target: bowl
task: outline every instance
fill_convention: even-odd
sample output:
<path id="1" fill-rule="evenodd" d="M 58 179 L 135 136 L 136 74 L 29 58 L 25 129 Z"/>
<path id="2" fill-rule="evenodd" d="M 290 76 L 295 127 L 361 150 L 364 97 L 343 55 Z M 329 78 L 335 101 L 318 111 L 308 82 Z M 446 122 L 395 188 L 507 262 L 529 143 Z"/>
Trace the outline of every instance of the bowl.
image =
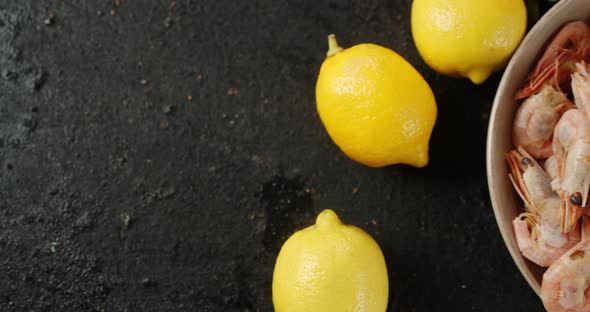
<path id="1" fill-rule="evenodd" d="M 534 26 L 525 37 L 512 57 L 506 68 L 497 90 L 490 116 L 488 128 L 486 152 L 488 186 L 493 209 L 498 226 L 504 241 L 516 265 L 533 290 L 540 296 L 542 276 L 545 270 L 523 257 L 517 245 L 511 221 L 522 211 L 523 203 L 514 190 L 508 178 L 509 169 L 503 154 L 513 149 L 511 140 L 512 124 L 517 106 L 514 96 L 517 90 L 523 83 L 543 52 L 546 46 L 553 37 L 566 23 L 577 20 L 590 21 L 590 7 L 587 0 L 562 0 L 553 6 Z"/>

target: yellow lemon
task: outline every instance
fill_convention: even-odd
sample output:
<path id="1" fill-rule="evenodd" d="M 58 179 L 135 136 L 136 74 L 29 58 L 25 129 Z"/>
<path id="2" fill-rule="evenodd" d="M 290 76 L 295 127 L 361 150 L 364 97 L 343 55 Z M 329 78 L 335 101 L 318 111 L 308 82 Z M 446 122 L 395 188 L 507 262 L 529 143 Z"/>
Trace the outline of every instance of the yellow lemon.
<path id="1" fill-rule="evenodd" d="M 283 245 L 277 258 L 274 270 L 272 289 L 273 304 L 276 312 L 306 312 L 349 311 L 382 312 L 386 310 L 388 299 L 388 273 L 383 255 L 379 247 L 369 234 L 354 226 L 344 225 L 332 210 L 326 209 L 317 216 L 316 224 L 293 234 Z"/>
<path id="2" fill-rule="evenodd" d="M 411 20 L 413 38 L 420 54 L 428 65 L 435 70 L 446 75 L 468 77 L 474 84 L 481 84 L 496 70 L 505 65 L 525 34 L 527 21 L 526 14 L 526 8 L 523 0 L 414 0 L 412 5 Z"/>
<path id="3" fill-rule="evenodd" d="M 433 93 L 425 80 L 406 60 L 392 50 L 373 44 L 360 44 L 344 50 L 338 45 L 335 38 L 332 34 L 329 38 L 329 50 L 326 58 L 321 67 L 316 86 L 316 102 L 319 115 L 329 135 L 345 154 L 354 160 L 372 167 L 377 167 L 400 163 L 421 167 L 428 163 L 428 143 L 436 119 L 437 109 Z"/>

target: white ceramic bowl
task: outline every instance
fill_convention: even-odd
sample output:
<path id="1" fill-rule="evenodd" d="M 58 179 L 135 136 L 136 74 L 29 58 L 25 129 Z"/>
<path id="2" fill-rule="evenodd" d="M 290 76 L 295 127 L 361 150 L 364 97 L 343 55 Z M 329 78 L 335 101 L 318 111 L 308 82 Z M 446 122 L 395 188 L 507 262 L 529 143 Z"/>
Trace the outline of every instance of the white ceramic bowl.
<path id="1" fill-rule="evenodd" d="M 539 295 L 542 276 L 545 270 L 524 258 L 518 248 L 512 226 L 512 220 L 521 212 L 523 204 L 513 189 L 508 177 L 509 170 L 503 154 L 512 149 L 511 136 L 512 124 L 517 106 L 517 104 L 513 98 L 517 90 L 523 83 L 543 52 L 546 45 L 559 30 L 568 22 L 578 20 L 590 22 L 590 0 L 561 0 L 536 23 L 523 40 L 508 64 L 498 88 L 490 116 L 487 138 L 487 172 L 489 191 L 494 212 L 501 234 L 510 253 L 518 268 L 535 292 Z"/>

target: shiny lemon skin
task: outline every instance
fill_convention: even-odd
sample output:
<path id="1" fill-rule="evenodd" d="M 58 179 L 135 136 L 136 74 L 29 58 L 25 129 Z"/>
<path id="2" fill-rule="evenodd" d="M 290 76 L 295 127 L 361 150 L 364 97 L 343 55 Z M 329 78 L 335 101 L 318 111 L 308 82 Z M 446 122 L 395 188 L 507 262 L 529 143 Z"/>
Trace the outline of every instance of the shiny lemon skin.
<path id="1" fill-rule="evenodd" d="M 437 108 L 433 93 L 427 83 L 414 67 L 398 54 L 391 50 L 375 44 L 359 44 L 328 57 L 322 64 L 316 86 L 316 100 L 318 113 L 329 135 L 342 151 L 353 160 L 371 167 L 378 167 L 400 163 L 408 164 L 417 167 L 424 167 L 428 162 L 429 139 L 436 120 Z"/>
<path id="2" fill-rule="evenodd" d="M 524 1 L 520 0 L 414 0 L 412 5 L 411 22 L 413 38 L 420 54 L 427 64 L 435 70 L 446 75 L 468 77 L 474 84 L 481 84 L 495 71 L 505 66 L 525 34 L 527 21 Z"/>
<path id="3" fill-rule="evenodd" d="M 379 247 L 370 235 L 355 226 L 344 225 L 332 210 L 327 209 L 318 215 L 316 224 L 295 233 L 284 243 L 277 258 L 273 274 L 272 293 L 274 307 L 276 312 L 330 312 L 334 311 L 345 312 L 349 311 L 382 312 L 386 310 L 389 294 L 387 269 L 383 255 Z"/>

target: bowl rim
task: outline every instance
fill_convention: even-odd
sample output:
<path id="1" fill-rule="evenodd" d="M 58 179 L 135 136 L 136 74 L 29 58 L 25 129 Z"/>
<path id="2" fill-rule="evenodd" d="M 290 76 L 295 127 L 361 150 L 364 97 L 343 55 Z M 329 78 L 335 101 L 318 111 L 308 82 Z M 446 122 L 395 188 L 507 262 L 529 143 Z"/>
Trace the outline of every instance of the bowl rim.
<path id="1" fill-rule="evenodd" d="M 499 203 L 494 186 L 498 183 L 497 178 L 493 172 L 494 170 L 492 160 L 492 146 L 494 139 L 495 126 L 499 117 L 497 112 L 502 104 L 501 94 L 500 90 L 506 89 L 510 77 L 515 70 L 517 56 L 523 53 L 526 49 L 525 47 L 540 33 L 547 27 L 546 22 L 552 18 L 559 10 L 576 0 L 562 0 L 557 3 L 540 18 L 527 33 L 511 57 L 498 86 L 490 113 L 490 118 L 488 122 L 486 144 L 486 170 L 488 189 L 493 210 L 497 225 L 505 245 L 518 269 L 537 296 L 541 297 L 541 293 L 540 286 L 531 274 L 524 273 L 531 271 L 526 267 L 525 262 L 520 260 L 521 256 L 519 248 L 513 249 L 509 247 L 511 237 L 514 236 L 513 231 L 505 230 L 501 225 Z M 551 37 L 556 34 L 554 34 L 543 42 L 543 51 Z M 537 52 L 536 59 L 540 56 L 540 52 Z"/>

